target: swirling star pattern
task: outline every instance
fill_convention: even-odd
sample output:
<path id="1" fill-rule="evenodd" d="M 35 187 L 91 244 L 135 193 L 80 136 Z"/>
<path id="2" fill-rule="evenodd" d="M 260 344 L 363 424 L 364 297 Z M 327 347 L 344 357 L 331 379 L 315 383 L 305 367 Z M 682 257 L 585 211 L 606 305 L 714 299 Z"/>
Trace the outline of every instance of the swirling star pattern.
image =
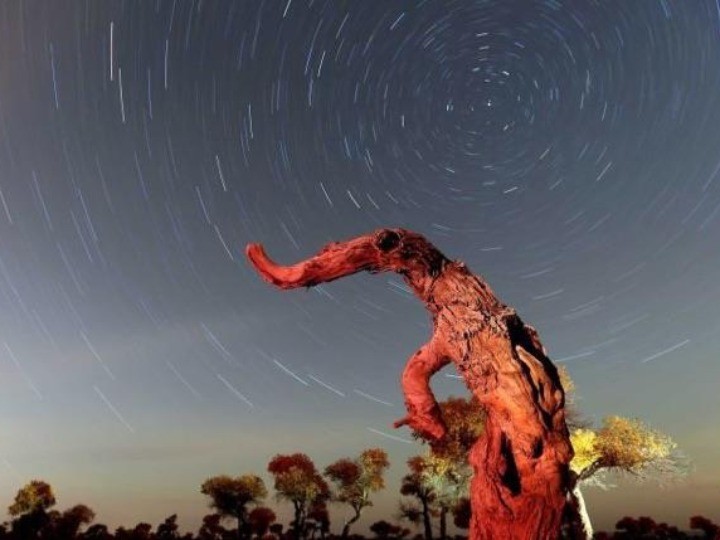
<path id="1" fill-rule="evenodd" d="M 193 528 L 205 508 L 197 486 L 212 473 L 262 472 L 275 452 L 306 451 L 321 465 L 369 446 L 386 446 L 393 462 L 388 492 L 366 520 L 383 518 L 394 504 L 404 459 L 420 450 L 407 434 L 388 426 L 404 413 L 398 379 L 406 358 L 427 339 L 430 321 L 400 279 L 395 275 L 360 276 L 308 290 L 279 294 L 260 281 L 244 261 L 244 244 L 259 241 L 282 263 L 312 254 L 323 244 L 386 226 L 404 226 L 425 234 L 449 257 L 463 260 L 538 329 L 554 360 L 566 363 L 578 386 L 586 414 L 638 416 L 674 436 L 696 465 L 697 474 L 661 498 L 639 503 L 632 490 L 587 496 L 607 526 L 624 513 L 645 513 L 679 523 L 720 496 L 719 435 L 705 411 L 720 410 L 717 394 L 720 276 L 720 9 L 715 1 L 503 1 L 259 0 L 240 2 L 158 0 L 154 2 L 4 1 L 0 7 L 0 419 L 3 501 L 31 477 L 47 477 L 61 494 L 87 498 L 105 523 L 125 517 L 157 521 L 174 510 Z M 438 397 L 467 394 L 450 368 L 434 378 Z"/>

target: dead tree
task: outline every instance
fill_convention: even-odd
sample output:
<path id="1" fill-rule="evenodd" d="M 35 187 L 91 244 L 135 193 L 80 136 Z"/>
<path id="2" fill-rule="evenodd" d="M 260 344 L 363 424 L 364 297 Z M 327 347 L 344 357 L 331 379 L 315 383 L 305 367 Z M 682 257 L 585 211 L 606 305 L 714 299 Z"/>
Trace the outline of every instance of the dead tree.
<path id="1" fill-rule="evenodd" d="M 246 254 L 264 280 L 283 289 L 314 286 L 365 270 L 372 273 L 391 271 L 399 273 L 432 314 L 433 330 L 431 338 L 409 360 L 402 375 L 402 385 L 408 414 L 393 426 L 409 425 L 432 443 L 442 438 L 446 430 L 440 411 L 429 384 L 430 376 L 453 361 L 471 391 L 486 409 L 487 421 L 484 433 L 472 448 L 469 459 L 475 473 L 471 483 L 471 540 L 554 540 L 558 537 L 569 484 L 568 464 L 573 454 L 565 421 L 564 394 L 556 368 L 549 359 L 535 329 L 524 323 L 513 309 L 500 302 L 482 278 L 471 273 L 463 262 L 448 259 L 421 235 L 404 229 L 382 229 L 347 241 L 329 243 L 314 256 L 291 266 L 279 266 L 269 259 L 260 244 L 248 244 Z"/>

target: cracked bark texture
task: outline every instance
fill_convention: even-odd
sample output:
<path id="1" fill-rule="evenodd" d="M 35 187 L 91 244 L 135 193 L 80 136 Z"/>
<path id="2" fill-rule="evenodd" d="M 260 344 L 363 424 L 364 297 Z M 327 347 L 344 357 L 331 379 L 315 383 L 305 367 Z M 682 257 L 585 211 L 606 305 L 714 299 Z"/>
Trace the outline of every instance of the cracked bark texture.
<path id="1" fill-rule="evenodd" d="M 568 464 L 573 454 L 565 421 L 564 394 L 556 368 L 549 359 L 535 330 L 523 322 L 514 310 L 500 302 L 485 281 L 471 272 L 463 262 L 450 260 L 421 235 L 400 228 L 384 229 L 346 241 L 329 243 L 313 256 L 292 266 L 279 266 L 269 259 L 260 244 L 248 244 L 246 254 L 263 280 L 283 289 L 312 286 L 362 271 L 399 273 L 432 315 L 433 331 L 431 338 L 411 356 L 402 374 L 402 385 L 408 415 L 393 426 L 408 425 L 432 443 L 442 438 L 446 431 L 438 404 L 430 388 L 430 376 L 452 361 L 470 389 L 487 411 L 486 429 L 470 452 L 469 461 L 474 471 L 470 489 L 472 515 L 470 540 L 554 540 L 558 537 L 569 484 Z"/>

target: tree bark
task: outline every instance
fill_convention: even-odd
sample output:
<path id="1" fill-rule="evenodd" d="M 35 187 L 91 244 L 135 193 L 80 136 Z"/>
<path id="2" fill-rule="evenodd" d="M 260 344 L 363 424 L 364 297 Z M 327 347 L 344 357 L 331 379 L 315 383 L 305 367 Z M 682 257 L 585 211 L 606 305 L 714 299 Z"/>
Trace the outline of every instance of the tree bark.
<path id="1" fill-rule="evenodd" d="M 565 421 L 564 394 L 556 368 L 548 358 L 535 330 L 523 322 L 513 309 L 500 302 L 483 279 L 471 273 L 463 262 L 449 260 L 421 235 L 402 229 L 382 229 L 344 242 L 327 244 L 316 256 L 286 268 L 270 261 L 259 244 L 249 244 L 245 252 L 263 279 L 283 289 L 312 286 L 365 270 L 371 272 L 393 271 L 399 273 L 432 315 L 433 331 L 431 339 L 410 358 L 402 375 L 402 383 L 408 415 L 395 423 L 395 427 L 407 424 L 432 442 L 442 438 L 446 431 L 438 405 L 429 386 L 430 376 L 450 362 L 454 362 L 469 389 L 487 410 L 487 421 L 484 432 L 471 450 L 469 459 L 474 471 L 471 487 L 471 540 L 555 540 L 558 536 L 569 483 L 568 464 L 573 454 Z"/>
<path id="2" fill-rule="evenodd" d="M 294 509 L 294 536 L 295 540 L 300 540 L 304 535 L 304 530 L 303 507 L 302 503 L 297 501 L 293 501 Z"/>
<path id="3" fill-rule="evenodd" d="M 237 517 L 238 527 L 237 536 L 238 540 L 244 540 L 246 535 L 246 510 L 244 506 L 240 506 L 237 511 Z"/>
<path id="4" fill-rule="evenodd" d="M 346 522 L 342 530 L 341 537 L 344 539 L 348 537 L 349 531 L 351 526 L 356 522 L 357 522 L 360 517 L 361 513 L 354 507 L 355 514 L 350 520 Z"/>
<path id="5" fill-rule="evenodd" d="M 446 540 L 447 536 L 447 519 L 448 507 L 442 506 L 440 510 L 440 530 L 439 532 L 440 536 L 440 540 Z"/>
<path id="6" fill-rule="evenodd" d="M 591 520 L 587 510 L 582 492 L 578 482 L 569 493 L 569 502 L 571 506 L 572 526 L 574 537 L 580 540 L 592 540 L 594 533 Z"/>
<path id="7" fill-rule="evenodd" d="M 422 508 L 423 520 L 424 532 L 425 540 L 433 540 L 433 535 L 430 514 L 429 502 L 426 497 L 422 497 Z"/>

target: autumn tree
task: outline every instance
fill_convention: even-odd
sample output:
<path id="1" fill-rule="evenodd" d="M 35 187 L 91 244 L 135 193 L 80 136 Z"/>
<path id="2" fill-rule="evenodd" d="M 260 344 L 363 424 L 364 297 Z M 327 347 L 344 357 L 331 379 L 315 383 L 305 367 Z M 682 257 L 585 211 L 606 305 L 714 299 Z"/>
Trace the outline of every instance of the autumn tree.
<path id="1" fill-rule="evenodd" d="M 418 505 L 411 501 L 399 500 L 398 510 L 395 516 L 398 520 L 406 521 L 416 527 L 423 525 L 423 514 L 422 510 Z M 416 533 L 412 540 L 425 540 L 425 535 L 423 530 L 423 533 Z"/>
<path id="2" fill-rule="evenodd" d="M 264 537 L 272 524 L 276 521 L 276 514 L 272 509 L 262 506 L 258 506 L 249 513 L 248 520 L 252 531 L 260 540 Z"/>
<path id="3" fill-rule="evenodd" d="M 300 453 L 285 455 L 278 454 L 272 458 L 268 465 L 268 471 L 274 478 L 274 487 L 279 499 L 293 503 L 294 513 L 293 531 L 296 539 L 299 540 L 303 534 L 308 512 L 312 505 L 320 501 L 328 500 L 330 494 L 328 485 L 317 471 L 314 463 L 307 455 Z"/>
<path id="4" fill-rule="evenodd" d="M 469 527 L 470 512 L 468 495 L 468 482 L 471 474 L 467 463 L 461 464 L 456 463 L 447 456 L 439 457 L 430 452 L 425 456 L 416 456 L 408 461 L 411 472 L 403 477 L 401 487 L 401 494 L 413 497 L 420 503 L 419 507 L 411 504 L 401 503 L 400 508 L 400 517 L 414 523 L 422 522 L 424 530 L 424 536 L 426 540 L 433 540 L 432 517 L 439 517 L 439 534 L 441 539 L 447 539 L 447 518 L 450 513 L 456 514 L 456 509 L 463 501 L 467 504 L 466 513 L 467 521 L 465 528 Z"/>
<path id="5" fill-rule="evenodd" d="M 604 487 L 604 476 L 612 472 L 629 474 L 636 478 L 646 478 L 654 474 L 676 475 L 681 471 L 681 460 L 674 443 L 670 437 L 652 429 L 639 420 L 615 416 L 605 418 L 601 427 L 594 428 L 592 422 L 588 421 L 576 407 L 575 384 L 565 366 L 558 367 L 558 375 L 565 393 L 567 423 L 570 430 L 574 456 L 570 463 L 570 479 L 564 529 L 565 533 L 571 537 L 589 539 L 593 537 L 592 526 L 580 487 L 596 485 Z"/>
<path id="6" fill-rule="evenodd" d="M 403 538 L 409 534 L 410 530 L 390 523 L 384 520 L 379 520 L 370 525 L 369 530 L 375 534 L 376 538 L 380 540 L 395 539 L 399 539 Z"/>
<path id="7" fill-rule="evenodd" d="M 116 540 L 132 540 L 132 532 L 123 526 L 120 526 L 116 528 L 114 533 L 112 537 Z"/>
<path id="8" fill-rule="evenodd" d="M 284 526 L 282 523 L 273 523 L 269 528 L 270 533 L 274 535 L 278 540 L 282 538 Z"/>
<path id="9" fill-rule="evenodd" d="M 124 527 L 118 527 L 115 532 L 115 540 L 150 540 L 152 532 L 152 525 L 145 522 L 140 522 L 132 529 L 127 529 Z"/>
<path id="10" fill-rule="evenodd" d="M 439 532 L 441 540 L 447 539 L 447 520 L 450 513 L 455 513 L 456 508 L 464 498 L 468 505 L 466 512 L 469 526 L 470 512 L 469 505 L 469 484 L 472 474 L 472 469 L 468 461 L 469 452 L 483 431 L 486 414 L 478 399 L 474 395 L 469 399 L 451 396 L 438 404 L 442 418 L 447 428 L 444 437 L 431 443 L 427 455 L 423 457 L 422 466 L 418 468 L 419 476 L 415 479 L 423 484 L 422 494 L 429 495 L 429 506 L 427 510 L 423 507 L 421 514 L 424 521 L 434 514 L 439 516 Z M 400 513 L 411 522 L 416 517 L 412 506 L 403 506 Z M 414 430 L 412 434 L 415 439 L 425 442 L 421 432 Z"/>
<path id="11" fill-rule="evenodd" d="M 439 403 L 442 418 L 447 428 L 444 437 L 429 445 L 429 451 L 422 469 L 421 478 L 434 495 L 433 502 L 439 516 L 439 532 L 441 540 L 445 540 L 447 536 L 447 516 L 453 510 L 463 497 L 467 497 L 469 493 L 469 484 L 472 474 L 472 469 L 468 461 L 470 451 L 483 431 L 486 414 L 478 399 L 474 395 L 469 399 L 452 396 Z M 413 437 L 423 441 L 422 434 L 413 430 Z"/>
<path id="12" fill-rule="evenodd" d="M 197 540 L 224 540 L 229 534 L 227 530 L 221 524 L 222 516 L 218 514 L 210 514 L 203 517 L 203 520 L 197 536 Z"/>
<path id="13" fill-rule="evenodd" d="M 575 406 L 575 384 L 566 368 L 562 365 L 558 371 L 567 401 L 568 424 L 571 428 L 571 439 L 575 452 L 571 465 L 572 491 L 570 497 L 573 537 L 592 538 L 592 528 L 580 487 L 586 485 L 600 485 L 605 474 L 612 471 L 628 473 L 635 477 L 644 478 L 654 473 L 678 473 L 679 459 L 675 451 L 676 445 L 669 437 L 650 428 L 640 421 L 616 416 L 607 417 L 600 428 L 594 429 Z M 423 484 L 424 489 L 420 491 L 430 502 L 422 515 L 429 521 L 435 508 L 440 517 L 440 537 L 444 540 L 446 536 L 446 516 L 450 510 L 464 524 L 464 513 L 469 515 L 469 506 L 463 507 L 461 501 L 467 493 L 467 483 L 471 474 L 467 460 L 470 449 L 482 433 L 486 416 L 482 407 L 474 396 L 470 399 L 451 397 L 439 404 L 447 432 L 443 438 L 431 444 L 427 455 L 415 464 L 420 474 L 415 479 Z M 412 517 L 412 508 L 404 507 L 406 516 Z M 415 430 L 412 437 L 423 441 L 421 434 Z M 426 529 L 426 539 L 430 539 Z"/>
<path id="14" fill-rule="evenodd" d="M 84 532 L 79 535 L 80 540 L 111 540 L 112 537 L 108 529 L 107 525 L 101 524 L 93 524 L 87 528 Z"/>
<path id="15" fill-rule="evenodd" d="M 695 515 L 690 518 L 689 526 L 693 530 L 701 531 L 706 539 L 713 540 L 720 540 L 720 525 L 715 524 L 709 519 L 699 515 Z"/>
<path id="16" fill-rule="evenodd" d="M 428 465 L 425 456 L 413 456 L 406 461 L 410 472 L 404 476 L 401 481 L 400 493 L 405 496 L 412 497 L 418 501 L 420 506 L 417 510 L 412 506 L 400 507 L 408 521 L 413 521 L 413 515 L 421 517 L 424 533 L 425 540 L 433 540 L 432 524 L 431 520 L 432 508 L 432 504 L 435 499 L 435 494 L 432 487 L 428 485 L 424 476 L 425 469 Z"/>
<path id="17" fill-rule="evenodd" d="M 48 527 L 52 532 L 46 536 L 50 538 L 54 538 L 58 540 L 72 539 L 76 537 L 83 526 L 88 525 L 95 519 L 95 512 L 84 504 L 78 504 L 62 512 L 52 511 L 49 514 L 49 520 Z"/>
<path id="18" fill-rule="evenodd" d="M 55 496 L 50 485 L 43 481 L 37 480 L 32 480 L 18 491 L 13 504 L 8 509 L 8 513 L 12 516 L 16 516 L 38 512 L 45 511 L 56 504 Z"/>
<path id="19" fill-rule="evenodd" d="M 173 540 L 179 538 L 177 519 L 178 518 L 177 514 L 173 514 L 166 518 L 162 523 L 158 525 L 155 535 L 154 540 Z"/>
<path id="20" fill-rule="evenodd" d="M 41 531 L 49 522 L 48 510 L 57 503 L 51 486 L 42 480 L 32 480 L 18 491 L 15 497 L 14 502 L 8 509 L 9 515 L 15 518 L 12 522 L 12 532 L 16 537 L 30 540 L 38 537 Z"/>
<path id="21" fill-rule="evenodd" d="M 440 540 L 447 540 L 447 516 L 458 503 L 462 497 L 468 495 L 468 487 L 471 474 L 469 464 L 455 461 L 446 456 L 440 457 L 431 452 L 425 459 L 425 465 L 421 474 L 422 481 L 428 486 L 433 494 L 433 506 L 439 518 L 439 534 Z"/>
<path id="22" fill-rule="evenodd" d="M 486 418 L 486 414 L 477 397 L 473 396 L 466 398 L 450 396 L 446 400 L 439 402 L 439 406 L 442 418 L 446 427 L 446 432 L 443 438 L 431 443 L 430 447 L 432 455 L 438 458 L 444 458 L 456 463 L 467 463 L 468 454 L 479 437 L 483 432 Z M 413 437 L 418 440 L 423 440 L 421 432 L 413 430 Z"/>
<path id="23" fill-rule="evenodd" d="M 306 524 L 312 522 L 313 537 L 316 532 L 319 532 L 321 540 L 324 540 L 325 536 L 329 533 L 330 523 L 329 513 L 327 507 L 326 500 L 322 499 L 317 499 L 310 507 L 307 516 Z"/>
<path id="24" fill-rule="evenodd" d="M 625 516 L 616 523 L 615 529 L 620 532 L 615 535 L 619 538 L 626 539 L 654 538 L 659 525 L 651 518 L 646 516 L 642 516 L 638 518 L 634 518 Z"/>
<path id="25" fill-rule="evenodd" d="M 456 527 L 462 529 L 468 529 L 470 525 L 471 511 L 470 499 L 466 497 L 462 497 L 456 504 L 453 509 L 453 522 Z"/>
<path id="26" fill-rule="evenodd" d="M 568 467 L 572 454 L 564 410 L 564 395 L 556 368 L 549 358 L 536 330 L 522 320 L 514 309 L 500 301 L 482 277 L 472 272 L 463 261 L 449 259 L 422 235 L 402 228 L 383 228 L 345 241 L 328 243 L 314 255 L 287 267 L 270 260 L 260 244 L 249 244 L 245 250 L 250 262 L 264 280 L 282 289 L 311 287 L 363 271 L 374 273 L 389 271 L 399 273 L 432 316 L 433 334 L 408 360 L 401 378 L 407 415 L 392 424 L 397 428 L 406 425 L 421 432 L 430 442 L 442 439 L 447 429 L 429 383 L 432 376 L 447 364 L 454 363 L 472 393 L 482 402 L 487 414 L 483 434 L 473 447 L 470 458 L 473 468 L 471 495 L 473 509 L 470 535 L 473 539 L 519 537 L 530 534 L 540 538 L 550 538 L 559 534 L 568 486 Z"/>
<path id="27" fill-rule="evenodd" d="M 267 490 L 262 479 L 255 475 L 248 474 L 235 478 L 225 475 L 209 478 L 201 485 L 201 492 L 210 498 L 210 507 L 222 516 L 237 519 L 237 538 L 242 539 L 246 533 L 247 523 L 247 505 L 252 504 L 257 504 L 267 496 Z"/>
<path id="28" fill-rule="evenodd" d="M 347 538 L 351 526 L 359 519 L 364 508 L 371 506 L 370 495 L 384 488 L 383 474 L 389 466 L 387 454 L 384 450 L 377 448 L 371 448 L 363 451 L 359 457 L 353 460 L 346 458 L 340 459 L 325 468 L 324 473 L 336 487 L 333 500 L 349 505 L 353 511 L 353 516 L 344 524 L 341 535 L 342 538 Z"/>
<path id="29" fill-rule="evenodd" d="M 591 539 L 593 533 L 591 523 L 581 490 L 581 486 L 601 483 L 603 474 L 609 472 L 628 473 L 637 478 L 648 478 L 652 473 L 667 474 L 676 474 L 680 472 L 679 459 L 675 451 L 677 446 L 670 437 L 649 427 L 640 420 L 609 415 L 599 429 L 579 428 L 571 431 L 571 441 L 576 454 L 570 464 L 571 470 L 571 484 L 570 501 L 576 536 Z"/>
<path id="30" fill-rule="evenodd" d="M 130 536 L 131 540 L 150 540 L 152 535 L 152 524 L 145 522 L 139 522 L 132 530 Z"/>

